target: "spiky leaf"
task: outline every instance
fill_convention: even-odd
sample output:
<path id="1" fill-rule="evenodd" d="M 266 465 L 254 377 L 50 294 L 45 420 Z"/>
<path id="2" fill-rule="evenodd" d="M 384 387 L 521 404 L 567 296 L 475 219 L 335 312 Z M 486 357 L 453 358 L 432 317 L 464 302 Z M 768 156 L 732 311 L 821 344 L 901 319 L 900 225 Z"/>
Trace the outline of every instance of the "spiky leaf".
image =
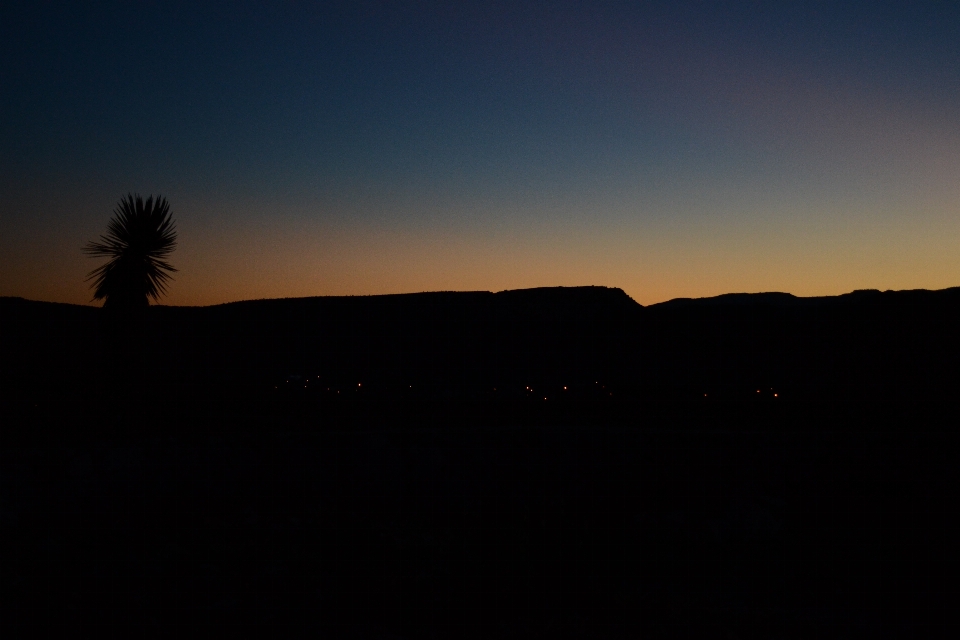
<path id="1" fill-rule="evenodd" d="M 176 231 L 167 200 L 160 196 L 155 199 L 151 195 L 145 202 L 141 196 L 129 194 L 119 202 L 105 234 L 96 242 L 89 242 L 82 250 L 92 257 L 108 257 L 109 261 L 87 274 L 87 281 L 93 281 L 94 300 L 105 300 L 104 307 L 137 307 L 148 306 L 150 297 L 155 301 L 166 292 L 166 285 L 172 278 L 171 273 L 178 271 L 165 260 L 176 247 Z"/>

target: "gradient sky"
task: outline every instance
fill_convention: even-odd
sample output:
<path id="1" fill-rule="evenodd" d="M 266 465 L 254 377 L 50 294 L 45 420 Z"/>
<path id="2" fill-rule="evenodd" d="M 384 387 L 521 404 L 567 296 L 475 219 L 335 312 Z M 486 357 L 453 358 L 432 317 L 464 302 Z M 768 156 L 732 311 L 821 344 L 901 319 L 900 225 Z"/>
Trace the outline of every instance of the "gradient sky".
<path id="1" fill-rule="evenodd" d="M 784 291 L 800 295 L 833 295 L 856 289 L 941 288 L 960 285 L 960 4 L 916 2 L 461 2 L 243 2 L 230 4 L 154 2 L 94 3 L 30 2 L 0 10 L 0 295 L 88 304 L 92 294 L 83 277 L 98 264 L 79 249 L 103 232 L 117 202 L 127 191 L 167 196 L 179 229 L 179 247 L 170 260 L 180 269 L 165 304 L 207 304 L 254 298 L 589 285 L 619 286 L 640 303 L 734 292 Z"/>

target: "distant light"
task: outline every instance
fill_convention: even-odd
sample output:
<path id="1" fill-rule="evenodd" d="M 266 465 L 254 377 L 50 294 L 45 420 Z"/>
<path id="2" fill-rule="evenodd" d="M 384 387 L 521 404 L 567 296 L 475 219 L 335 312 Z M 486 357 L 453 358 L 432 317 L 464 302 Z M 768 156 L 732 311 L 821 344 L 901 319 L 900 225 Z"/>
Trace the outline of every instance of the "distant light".
<path id="1" fill-rule="evenodd" d="M 565 389 L 563 390 L 567 390 L 567 387 L 566 386 L 562 387 Z"/>
<path id="2" fill-rule="evenodd" d="M 775 392 L 774 397 L 778 397 L 778 393 L 777 395 Z"/>

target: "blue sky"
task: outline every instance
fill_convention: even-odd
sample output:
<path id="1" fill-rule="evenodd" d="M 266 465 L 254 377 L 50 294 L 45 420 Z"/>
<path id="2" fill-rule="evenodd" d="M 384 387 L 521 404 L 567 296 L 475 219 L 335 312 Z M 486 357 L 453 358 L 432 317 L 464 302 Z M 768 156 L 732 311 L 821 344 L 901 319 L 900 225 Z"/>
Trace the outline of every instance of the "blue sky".
<path id="1" fill-rule="evenodd" d="M 165 303 L 204 304 L 247 298 L 592 284 L 622 287 L 641 303 L 738 291 L 786 291 L 801 295 L 837 294 L 857 288 L 938 288 L 960 284 L 960 10 L 950 3 L 711 2 L 629 3 L 237 3 L 209 5 L 140 2 L 117 4 L 28 3 L 0 10 L 0 294 L 85 303 L 91 298 L 83 277 L 94 265 L 78 248 L 103 231 L 117 200 L 128 191 L 167 196 L 180 229 L 180 246 L 172 261 L 181 269 Z"/>

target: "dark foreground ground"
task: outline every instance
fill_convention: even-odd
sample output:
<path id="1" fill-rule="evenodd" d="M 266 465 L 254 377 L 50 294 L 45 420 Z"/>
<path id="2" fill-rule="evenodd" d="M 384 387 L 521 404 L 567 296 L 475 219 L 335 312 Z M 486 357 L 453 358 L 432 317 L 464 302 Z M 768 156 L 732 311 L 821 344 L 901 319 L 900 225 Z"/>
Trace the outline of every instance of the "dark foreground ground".
<path id="1" fill-rule="evenodd" d="M 109 627 L 127 637 L 176 637 L 210 627 L 233 635 L 266 626 L 276 638 L 305 633 L 347 638 L 652 637 L 788 638 L 829 637 L 932 637 L 950 634 L 960 593 L 957 584 L 958 425 L 956 404 L 570 404 L 554 409 L 526 404 L 411 403 L 194 405 L 113 408 L 54 403 L 4 406 L 0 464 L 3 625 L 6 637 L 39 635 L 40 626 L 55 626 L 59 637 L 102 636 Z"/>

